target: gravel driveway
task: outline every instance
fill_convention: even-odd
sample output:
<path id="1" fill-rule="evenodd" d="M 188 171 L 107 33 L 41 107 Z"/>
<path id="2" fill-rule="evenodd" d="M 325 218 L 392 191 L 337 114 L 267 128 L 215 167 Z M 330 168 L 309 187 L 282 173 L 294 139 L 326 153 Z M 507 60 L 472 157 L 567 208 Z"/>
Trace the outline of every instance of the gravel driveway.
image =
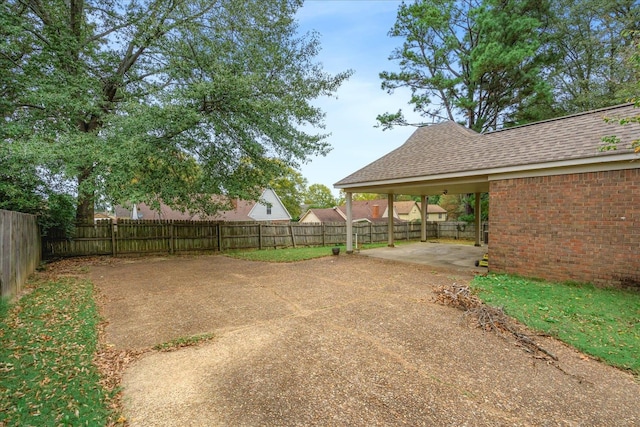
<path id="1" fill-rule="evenodd" d="M 126 370 L 123 381 L 125 410 L 131 426 L 625 426 L 640 425 L 640 384 L 629 374 L 599 363 L 552 339 L 541 337 L 537 341 L 560 358 L 555 365 L 534 358 L 510 341 L 469 326 L 459 310 L 432 303 L 434 285 L 469 282 L 470 273 L 437 271 L 430 267 L 346 254 L 286 265 L 244 261 L 218 255 L 124 260 L 91 268 L 91 278 L 105 297 L 101 309 L 108 322 L 105 339 L 118 349 L 142 349 L 180 337 L 213 332 L 213 341 L 172 352 L 150 352 Z"/>

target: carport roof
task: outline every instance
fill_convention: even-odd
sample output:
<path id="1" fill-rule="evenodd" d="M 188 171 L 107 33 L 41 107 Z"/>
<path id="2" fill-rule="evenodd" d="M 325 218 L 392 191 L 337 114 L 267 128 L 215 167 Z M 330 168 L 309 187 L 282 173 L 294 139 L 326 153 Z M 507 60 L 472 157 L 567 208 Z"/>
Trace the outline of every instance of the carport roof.
<path id="1" fill-rule="evenodd" d="M 533 176 L 554 173 L 569 173 L 578 167 L 589 171 L 639 167 L 637 163 L 630 164 L 629 160 L 637 158 L 627 142 L 640 138 L 640 124 L 620 125 L 603 121 L 605 117 L 613 118 L 637 116 L 638 112 L 632 103 L 606 108 L 483 134 L 479 134 L 456 123 L 449 121 L 417 129 L 403 145 L 338 182 L 333 186 L 348 191 L 399 194 L 438 194 L 446 190 L 451 194 L 488 191 L 490 180 L 511 177 Z M 623 141 L 618 150 L 605 152 L 599 150 L 603 136 L 616 135 Z"/>

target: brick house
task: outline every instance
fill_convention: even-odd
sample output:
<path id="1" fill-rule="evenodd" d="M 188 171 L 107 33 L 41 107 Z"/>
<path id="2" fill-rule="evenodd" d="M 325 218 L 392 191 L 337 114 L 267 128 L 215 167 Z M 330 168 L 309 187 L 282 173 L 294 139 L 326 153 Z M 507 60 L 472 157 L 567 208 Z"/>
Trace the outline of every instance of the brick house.
<path id="1" fill-rule="evenodd" d="M 417 129 L 402 146 L 336 183 L 335 187 L 345 191 L 349 206 L 352 193 L 370 192 L 387 195 L 391 205 L 395 194 L 420 195 L 424 204 L 425 196 L 437 194 L 489 193 L 490 214 L 489 223 L 489 241 L 490 271 L 511 273 L 557 281 L 570 280 L 601 284 L 640 285 L 640 160 L 628 143 L 640 138 L 640 125 L 608 123 L 603 118 L 638 116 L 638 112 L 631 103 L 482 134 L 478 134 L 451 121 Z M 604 136 L 617 135 L 623 142 L 616 151 L 599 151 Z M 480 226 L 475 243 L 480 244 Z M 393 247 L 393 236 L 389 236 L 389 245 Z"/>

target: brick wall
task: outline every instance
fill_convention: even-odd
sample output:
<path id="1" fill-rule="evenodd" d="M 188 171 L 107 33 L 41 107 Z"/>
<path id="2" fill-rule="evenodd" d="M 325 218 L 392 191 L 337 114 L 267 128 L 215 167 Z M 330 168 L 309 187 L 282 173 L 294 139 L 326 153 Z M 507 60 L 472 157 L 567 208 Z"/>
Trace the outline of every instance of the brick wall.
<path id="1" fill-rule="evenodd" d="M 490 185 L 490 271 L 495 272 L 504 272 L 556 281 L 569 280 L 603 285 L 640 286 L 640 169 L 629 169 L 618 171 L 600 172 L 493 181 Z"/>

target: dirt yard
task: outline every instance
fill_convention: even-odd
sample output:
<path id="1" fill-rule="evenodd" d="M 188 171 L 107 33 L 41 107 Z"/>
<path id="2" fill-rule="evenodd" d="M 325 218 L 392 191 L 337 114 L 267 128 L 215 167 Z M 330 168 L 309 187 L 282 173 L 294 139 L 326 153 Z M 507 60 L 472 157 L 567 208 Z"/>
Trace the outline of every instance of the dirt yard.
<path id="1" fill-rule="evenodd" d="M 463 272 L 434 271 L 433 267 L 348 255 L 287 264 L 251 262 L 214 255 L 206 256 L 124 259 L 90 267 L 90 276 L 103 296 L 101 310 L 107 320 L 106 341 L 116 349 L 147 349 L 159 343 L 203 333 L 213 333 L 215 338 L 205 343 L 171 352 L 150 351 L 127 369 L 123 378 L 125 414 L 132 426 L 528 426 L 640 426 L 640 383 L 632 376 L 591 359 L 550 338 L 537 337 L 538 343 L 559 357 L 559 363 L 537 360 L 510 341 L 467 325 L 460 311 L 434 303 L 434 286 L 468 282 L 472 276 Z"/>

